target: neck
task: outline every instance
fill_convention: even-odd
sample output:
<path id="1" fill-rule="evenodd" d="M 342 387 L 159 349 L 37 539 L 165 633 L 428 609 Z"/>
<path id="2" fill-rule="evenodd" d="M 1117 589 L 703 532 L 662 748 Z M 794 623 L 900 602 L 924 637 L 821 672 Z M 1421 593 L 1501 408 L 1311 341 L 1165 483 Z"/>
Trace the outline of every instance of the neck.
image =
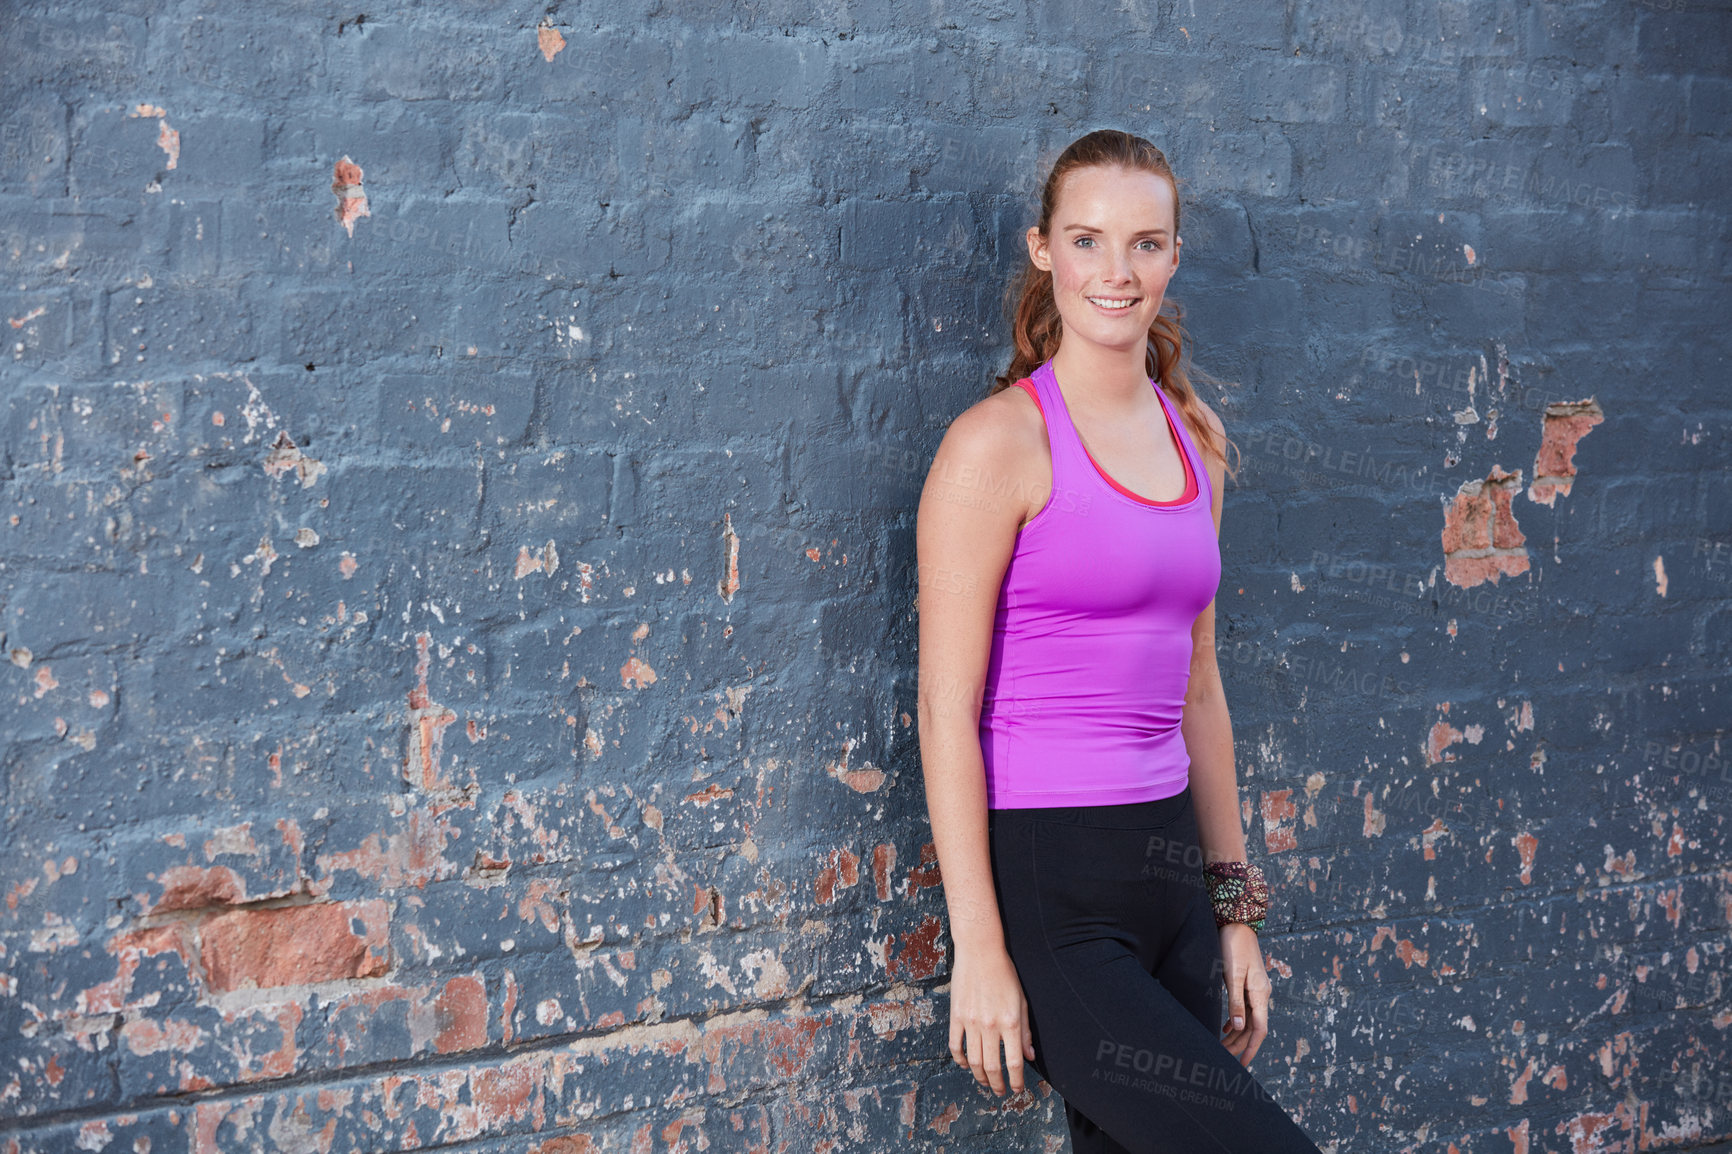
<path id="1" fill-rule="evenodd" d="M 1076 398 L 1088 407 L 1101 409 L 1128 408 L 1146 403 L 1150 394 L 1150 378 L 1146 373 L 1145 340 L 1127 348 L 1112 348 L 1071 339 L 1063 341 L 1052 359 L 1054 374 L 1064 386 L 1067 396 Z"/>

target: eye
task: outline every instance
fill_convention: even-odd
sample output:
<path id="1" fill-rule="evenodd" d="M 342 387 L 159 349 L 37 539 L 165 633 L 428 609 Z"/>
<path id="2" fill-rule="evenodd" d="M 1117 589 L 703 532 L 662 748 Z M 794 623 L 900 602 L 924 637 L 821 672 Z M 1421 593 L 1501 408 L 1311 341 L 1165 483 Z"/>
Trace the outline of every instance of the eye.
<path id="1" fill-rule="evenodd" d="M 1086 241 L 1092 244 L 1094 238 L 1086 236 L 1077 237 L 1075 243 L 1079 245 Z"/>
<path id="2" fill-rule="evenodd" d="M 1143 243 L 1153 245 L 1154 247 L 1151 251 L 1160 251 L 1162 247 L 1161 243 L 1159 241 L 1152 238 L 1147 238 Z"/>

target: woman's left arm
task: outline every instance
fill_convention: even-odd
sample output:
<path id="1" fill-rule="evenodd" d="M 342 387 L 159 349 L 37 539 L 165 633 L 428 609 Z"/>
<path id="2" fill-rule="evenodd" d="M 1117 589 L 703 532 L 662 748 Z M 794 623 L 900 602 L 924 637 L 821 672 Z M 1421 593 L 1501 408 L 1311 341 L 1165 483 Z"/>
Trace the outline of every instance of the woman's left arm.
<path id="1" fill-rule="evenodd" d="M 1192 624 L 1192 661 L 1180 728 L 1190 760 L 1190 785 L 1204 863 L 1248 860 L 1236 773 L 1232 728 L 1217 659 L 1215 629 L 1215 604 L 1213 599 Z M 1222 1043 L 1248 1066 L 1267 1033 L 1267 1014 L 1270 986 L 1254 929 L 1244 923 L 1234 922 L 1220 927 L 1222 976 L 1229 992 L 1229 1021 L 1223 1027 Z M 1224 464 L 1211 458 L 1206 463 L 1212 485 L 1212 513 L 1219 536 L 1223 503 Z M 1219 437 L 1223 429 L 1214 411 L 1204 404 L 1204 411 Z"/>

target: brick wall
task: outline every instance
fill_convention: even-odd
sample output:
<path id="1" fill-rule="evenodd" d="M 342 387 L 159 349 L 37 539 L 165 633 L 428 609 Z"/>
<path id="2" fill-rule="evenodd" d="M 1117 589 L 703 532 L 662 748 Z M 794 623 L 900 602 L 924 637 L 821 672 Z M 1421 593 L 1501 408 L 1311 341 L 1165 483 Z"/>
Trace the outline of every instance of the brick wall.
<path id="1" fill-rule="evenodd" d="M 914 506 L 937 440 L 1007 359 L 998 305 L 1045 162 L 1083 130 L 1117 125 L 1154 138 L 1188 182 L 1179 296 L 1244 468 L 1226 499 L 1219 620 L 1251 849 L 1277 887 L 1266 945 L 1276 1019 L 1253 1070 L 1331 1151 L 1685 1150 L 1732 1134 L 1728 979 L 1732 485 L 1726 364 L 1730 13 L 1698 0 L 1573 5 L 1128 3 L 1110 6 L 933 4 L 422 5 L 407 10 L 225 4 L 9 5 L 1 17 L 0 588 L 6 850 L 0 873 L 0 1150 L 992 1151 L 1066 1148 L 1061 1105 L 1049 1088 L 1001 1101 L 947 1057 L 948 942 L 915 736 Z"/>

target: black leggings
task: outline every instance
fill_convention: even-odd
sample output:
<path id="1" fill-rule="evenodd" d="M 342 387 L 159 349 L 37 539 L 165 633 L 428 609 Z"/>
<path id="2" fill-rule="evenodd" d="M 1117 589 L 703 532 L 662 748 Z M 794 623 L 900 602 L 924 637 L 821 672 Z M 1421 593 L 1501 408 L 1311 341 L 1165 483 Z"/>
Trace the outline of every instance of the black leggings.
<path id="1" fill-rule="evenodd" d="M 1064 1098 L 1073 1154 L 1321 1154 L 1315 1145 L 1220 1040 L 1223 986 L 1218 932 L 1204 885 L 1196 822 L 1189 787 L 1172 797 L 1130 804 L 988 810 L 992 867 L 1008 948 L 1028 1003 L 1035 1069 Z"/>

